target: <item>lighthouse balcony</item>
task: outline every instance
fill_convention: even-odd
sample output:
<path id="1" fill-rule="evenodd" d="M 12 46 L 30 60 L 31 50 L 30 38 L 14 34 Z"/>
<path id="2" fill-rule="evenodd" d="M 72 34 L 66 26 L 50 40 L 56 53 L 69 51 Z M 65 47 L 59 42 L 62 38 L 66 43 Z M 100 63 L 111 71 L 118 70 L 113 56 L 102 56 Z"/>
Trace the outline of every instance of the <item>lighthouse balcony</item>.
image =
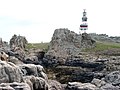
<path id="1" fill-rule="evenodd" d="M 81 24 L 80 27 L 83 28 L 87 28 L 89 26 L 85 24 Z"/>

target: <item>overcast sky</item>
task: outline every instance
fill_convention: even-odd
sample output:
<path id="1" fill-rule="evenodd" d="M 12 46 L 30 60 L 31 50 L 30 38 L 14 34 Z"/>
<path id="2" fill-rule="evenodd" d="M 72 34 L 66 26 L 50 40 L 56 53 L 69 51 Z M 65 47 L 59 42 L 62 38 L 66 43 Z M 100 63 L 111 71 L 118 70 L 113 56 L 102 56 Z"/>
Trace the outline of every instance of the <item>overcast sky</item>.
<path id="1" fill-rule="evenodd" d="M 0 0 L 0 37 L 2 37 L 4 41 L 9 41 L 9 40 L 12 36 L 14 34 L 25 36 L 29 42 L 48 42 L 50 41 L 52 36 L 55 29 L 60 28 L 68 28 L 68 29 L 77 33 L 79 33 L 79 25 L 81 24 L 81 20 L 83 9 L 86 9 L 88 18 L 88 23 L 89 27 L 87 32 L 90 33 L 98 33 L 106 34 L 114 36 L 120 36 L 120 0 Z"/>

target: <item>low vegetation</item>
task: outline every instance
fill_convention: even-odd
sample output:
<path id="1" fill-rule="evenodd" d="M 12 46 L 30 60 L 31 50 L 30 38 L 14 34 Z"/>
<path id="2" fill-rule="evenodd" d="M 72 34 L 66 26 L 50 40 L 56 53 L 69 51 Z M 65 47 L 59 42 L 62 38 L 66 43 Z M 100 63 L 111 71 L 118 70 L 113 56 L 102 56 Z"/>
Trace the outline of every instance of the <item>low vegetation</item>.
<path id="1" fill-rule="evenodd" d="M 33 49 L 31 48 L 38 49 L 44 49 L 46 52 L 48 50 L 49 44 L 50 43 L 28 43 L 26 47 L 28 49 Z"/>
<path id="2" fill-rule="evenodd" d="M 111 42 L 113 43 L 109 42 L 99 42 L 99 41 L 96 43 L 96 47 L 95 48 L 87 49 L 82 50 L 85 52 L 98 52 L 108 50 L 119 50 L 120 52 L 120 43 L 115 43 Z M 50 43 L 28 43 L 27 45 L 27 49 L 35 48 L 36 49 L 44 49 L 46 52 L 48 50 L 49 44 Z"/>
<path id="3" fill-rule="evenodd" d="M 87 49 L 82 50 L 84 51 L 88 52 L 86 51 L 92 51 L 90 52 L 95 51 L 101 51 L 115 49 L 120 49 L 120 43 L 116 43 L 104 42 L 98 42 L 97 41 L 96 46 L 95 48 Z"/>

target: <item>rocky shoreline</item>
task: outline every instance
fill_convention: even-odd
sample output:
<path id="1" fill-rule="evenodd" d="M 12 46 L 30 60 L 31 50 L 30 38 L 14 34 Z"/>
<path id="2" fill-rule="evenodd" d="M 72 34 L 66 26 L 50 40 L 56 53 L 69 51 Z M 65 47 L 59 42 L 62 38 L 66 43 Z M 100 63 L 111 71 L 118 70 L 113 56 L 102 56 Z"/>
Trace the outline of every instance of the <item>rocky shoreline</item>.
<path id="1" fill-rule="evenodd" d="M 120 90 L 120 58 L 119 54 L 114 56 L 114 55 L 107 56 L 103 55 L 98 56 L 92 53 L 88 53 L 82 52 L 82 49 L 87 48 L 94 48 L 96 45 L 96 41 L 91 38 L 87 33 L 83 33 L 82 35 L 79 35 L 67 29 L 56 29 L 53 35 L 48 51 L 46 53 L 44 50 L 36 49 L 26 50 L 26 44 L 28 43 L 25 37 L 21 36 L 14 35 L 10 40 L 10 44 L 6 43 L 1 39 L 0 42 L 0 90 Z"/>

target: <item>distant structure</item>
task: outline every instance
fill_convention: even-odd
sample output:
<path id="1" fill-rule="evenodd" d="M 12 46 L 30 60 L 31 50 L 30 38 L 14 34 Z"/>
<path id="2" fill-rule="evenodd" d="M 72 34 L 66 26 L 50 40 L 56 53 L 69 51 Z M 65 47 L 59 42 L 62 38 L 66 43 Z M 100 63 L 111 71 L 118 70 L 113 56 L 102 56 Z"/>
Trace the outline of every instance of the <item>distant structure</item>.
<path id="1" fill-rule="evenodd" d="M 85 8 L 84 10 L 82 20 L 82 24 L 80 26 L 80 30 L 86 32 L 87 28 L 88 30 L 87 18 L 86 13 L 87 15 Z"/>

